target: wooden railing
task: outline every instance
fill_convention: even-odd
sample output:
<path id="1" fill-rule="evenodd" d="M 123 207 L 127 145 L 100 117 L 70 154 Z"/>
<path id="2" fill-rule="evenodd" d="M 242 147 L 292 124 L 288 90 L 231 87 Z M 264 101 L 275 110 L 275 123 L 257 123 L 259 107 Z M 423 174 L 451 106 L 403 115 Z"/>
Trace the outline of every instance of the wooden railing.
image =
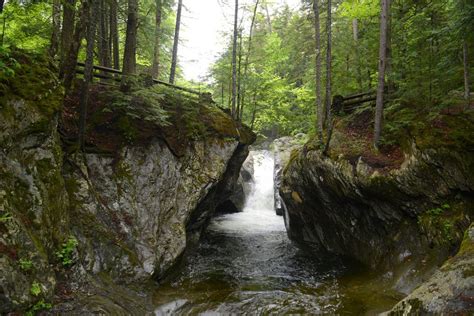
<path id="1" fill-rule="evenodd" d="M 93 65 L 94 72 L 93 73 L 93 77 L 98 78 L 103 80 L 107 80 L 119 82 L 121 81 L 122 71 L 115 69 L 101 66 Z M 158 84 L 162 85 L 178 90 L 197 95 L 201 97 L 206 96 L 204 97 L 209 97 L 209 93 L 203 93 L 199 91 L 184 87 L 179 86 L 163 81 L 156 79 L 151 79 L 154 84 Z M 79 74 L 84 74 L 85 63 L 81 62 L 77 62 L 76 73 Z"/>
<path id="2" fill-rule="evenodd" d="M 333 108 L 336 114 L 342 111 L 347 112 L 351 112 L 364 103 L 374 101 L 376 100 L 376 91 L 369 91 L 367 92 L 359 93 L 347 96 L 337 95 L 333 97 Z"/>

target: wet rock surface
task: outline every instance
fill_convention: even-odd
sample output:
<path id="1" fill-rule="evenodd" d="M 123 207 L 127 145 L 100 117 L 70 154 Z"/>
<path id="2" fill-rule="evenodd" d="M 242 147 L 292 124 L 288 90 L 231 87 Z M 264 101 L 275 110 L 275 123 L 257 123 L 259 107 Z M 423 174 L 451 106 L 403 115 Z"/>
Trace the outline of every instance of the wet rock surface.
<path id="1" fill-rule="evenodd" d="M 360 159 L 355 165 L 342 158 L 335 160 L 322 156 L 318 151 L 305 148 L 295 155 L 285 170 L 280 191 L 285 207 L 285 218 L 290 239 L 322 251 L 347 256 L 379 270 L 385 271 L 396 289 L 407 294 L 419 284 L 427 279 L 448 257 L 457 251 L 466 229 L 473 219 L 474 166 L 472 152 L 452 152 L 448 150 L 418 150 L 414 144 L 412 152 L 401 167 L 386 174 L 379 173 Z"/>
<path id="2" fill-rule="evenodd" d="M 273 141 L 271 145 L 274 156 L 274 186 L 275 206 L 275 210 L 278 215 L 283 215 L 283 208 L 281 199 L 279 189 L 281 185 L 283 170 L 290 160 L 291 154 L 294 150 L 302 146 L 306 138 L 306 135 L 300 133 L 293 137 L 288 136 L 277 139 Z"/>
<path id="3" fill-rule="evenodd" d="M 389 315 L 426 314 L 463 314 L 474 311 L 474 224 L 467 230 L 460 251 L 452 258 L 451 258 L 425 282 L 423 283 L 390 311 Z"/>
<path id="4" fill-rule="evenodd" d="M 233 186 L 229 188 L 229 198 L 224 201 L 217 206 L 216 213 L 221 214 L 226 214 L 233 213 L 242 212 L 245 206 L 245 202 L 250 193 L 253 186 L 254 181 L 253 176 L 253 161 L 252 152 L 248 152 L 245 161 L 241 165 L 240 170 L 237 175 L 237 180 L 232 182 Z"/>

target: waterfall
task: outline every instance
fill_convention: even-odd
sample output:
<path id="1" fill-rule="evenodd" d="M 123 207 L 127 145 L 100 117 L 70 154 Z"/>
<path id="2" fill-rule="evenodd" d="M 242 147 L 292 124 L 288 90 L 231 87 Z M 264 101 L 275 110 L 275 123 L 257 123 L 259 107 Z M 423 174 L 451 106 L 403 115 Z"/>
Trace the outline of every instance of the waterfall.
<path id="1" fill-rule="evenodd" d="M 282 217 L 277 216 L 274 210 L 274 192 L 273 173 L 274 165 L 273 156 L 269 151 L 253 151 L 254 182 L 251 192 L 247 198 L 243 212 L 225 215 L 215 219 L 211 224 L 210 229 L 217 231 L 224 231 L 238 233 L 260 233 L 272 231 L 284 231 L 285 227 Z"/>

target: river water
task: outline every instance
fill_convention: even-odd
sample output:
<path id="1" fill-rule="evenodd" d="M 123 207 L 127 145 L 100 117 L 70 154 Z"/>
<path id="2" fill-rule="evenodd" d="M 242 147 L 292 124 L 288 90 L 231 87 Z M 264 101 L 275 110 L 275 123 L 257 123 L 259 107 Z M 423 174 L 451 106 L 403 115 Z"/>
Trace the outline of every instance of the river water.
<path id="1" fill-rule="evenodd" d="M 161 286 L 154 296 L 156 315 L 195 314 L 213 315 L 222 314 L 371 314 L 385 310 L 395 303 L 398 297 L 380 290 L 380 285 L 366 286 L 365 277 L 350 277 L 354 268 L 336 257 L 319 256 L 313 252 L 304 251 L 296 247 L 287 237 L 283 218 L 276 215 L 273 206 L 273 159 L 269 151 L 254 152 L 254 187 L 247 201 L 243 212 L 218 216 L 212 220 L 197 250 L 187 257 L 183 266 L 175 277 Z"/>

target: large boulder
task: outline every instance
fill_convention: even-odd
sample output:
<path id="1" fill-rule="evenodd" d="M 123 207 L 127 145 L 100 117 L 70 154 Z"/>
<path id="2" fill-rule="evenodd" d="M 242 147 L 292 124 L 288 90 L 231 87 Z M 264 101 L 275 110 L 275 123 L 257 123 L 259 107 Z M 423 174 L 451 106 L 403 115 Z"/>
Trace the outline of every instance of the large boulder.
<path id="1" fill-rule="evenodd" d="M 308 146 L 293 155 L 292 159 L 285 171 L 280 192 L 285 204 L 285 217 L 289 238 L 317 249 L 355 259 L 379 271 L 388 272 L 397 290 L 408 293 L 458 249 L 464 233 L 474 217 L 474 202 L 472 198 L 474 191 L 474 155 L 469 151 L 452 151 L 448 149 L 419 149 L 414 145 L 400 168 L 384 173 L 377 171 L 360 159 L 354 164 L 342 157 L 333 160 Z"/>

